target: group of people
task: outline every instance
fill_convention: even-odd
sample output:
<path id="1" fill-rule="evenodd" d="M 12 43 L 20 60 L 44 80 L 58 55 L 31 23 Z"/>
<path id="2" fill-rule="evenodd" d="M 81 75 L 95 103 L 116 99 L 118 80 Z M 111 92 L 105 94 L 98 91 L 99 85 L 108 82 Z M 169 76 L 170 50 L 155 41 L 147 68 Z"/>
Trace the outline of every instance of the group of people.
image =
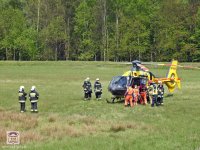
<path id="1" fill-rule="evenodd" d="M 29 99 L 31 103 L 31 112 L 38 112 L 37 103 L 39 98 L 39 94 L 36 90 L 36 87 L 34 86 L 32 86 L 28 96 L 29 96 Z M 26 101 L 27 97 L 26 98 L 27 94 L 25 91 L 25 87 L 24 86 L 20 86 L 18 93 L 19 100 L 20 106 L 20 112 L 22 112 L 22 113 L 26 111 L 25 106 Z"/>
<path id="2" fill-rule="evenodd" d="M 164 85 L 163 87 L 162 81 L 158 81 L 158 83 L 154 83 L 156 82 L 149 81 L 149 85 L 147 87 L 146 84 L 142 84 L 138 87 L 137 85 L 127 87 L 127 90 L 124 96 L 125 98 L 125 106 L 128 106 L 129 103 L 131 107 L 132 107 L 138 103 L 145 105 L 149 102 L 153 108 L 155 104 L 157 106 L 163 105 Z"/>
<path id="3" fill-rule="evenodd" d="M 84 90 L 84 100 L 90 100 L 92 96 L 92 86 L 90 80 L 90 79 L 88 76 L 84 81 L 83 85 L 82 86 Z M 100 100 L 101 99 L 102 91 L 102 86 L 100 82 L 99 78 L 96 78 L 96 80 L 94 84 L 94 92 L 97 100 Z"/>
<path id="4" fill-rule="evenodd" d="M 130 104 L 131 108 L 139 103 L 145 105 L 149 102 L 153 108 L 155 104 L 156 106 L 163 105 L 163 103 L 164 87 L 161 81 L 157 81 L 159 82 L 157 83 L 150 81 L 147 87 L 146 84 L 142 84 L 139 86 L 135 85 L 131 86 L 128 86 L 124 96 L 125 98 L 125 106 L 127 106 Z M 39 97 L 39 93 L 36 91 L 36 87 L 34 86 L 32 86 L 28 96 L 31 103 L 31 112 L 38 112 L 38 107 L 37 105 Z M 27 93 L 25 92 L 25 88 L 24 86 L 20 86 L 18 93 L 20 106 L 20 112 L 26 112 L 25 105 L 27 97 Z M 90 100 L 92 96 L 92 85 L 88 76 L 84 81 L 83 85 L 82 86 L 84 90 L 84 100 Z M 99 100 L 101 99 L 102 91 L 102 86 L 98 77 L 96 80 L 94 84 L 94 92 L 97 100 Z"/>

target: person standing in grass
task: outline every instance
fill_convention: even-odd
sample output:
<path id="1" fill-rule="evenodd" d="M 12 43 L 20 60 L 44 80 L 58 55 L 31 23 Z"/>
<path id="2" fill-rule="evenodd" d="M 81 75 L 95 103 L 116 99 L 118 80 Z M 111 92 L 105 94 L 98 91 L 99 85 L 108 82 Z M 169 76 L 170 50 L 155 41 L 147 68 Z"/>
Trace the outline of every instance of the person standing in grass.
<path id="1" fill-rule="evenodd" d="M 127 90 L 124 96 L 125 98 L 125 107 L 128 106 L 128 102 L 132 108 L 134 106 L 133 103 L 134 91 L 132 87 L 130 86 L 126 88 L 128 89 Z"/>
<path id="2" fill-rule="evenodd" d="M 38 100 L 39 98 L 39 94 L 36 90 L 36 87 L 34 86 L 33 85 L 29 94 L 29 98 L 31 102 L 31 112 L 38 112 L 37 105 Z"/>
<path id="3" fill-rule="evenodd" d="M 134 90 L 134 99 L 133 102 L 134 100 L 134 105 L 137 105 L 139 94 L 139 90 L 137 85 L 134 85 L 133 92 Z"/>
<path id="4" fill-rule="evenodd" d="M 102 99 L 101 98 L 102 90 L 102 86 L 99 80 L 99 78 L 97 78 L 94 84 L 94 90 L 97 101 L 98 100 Z"/>
<path id="5" fill-rule="evenodd" d="M 148 99 L 150 104 L 152 104 L 153 90 L 152 81 L 150 79 L 148 89 Z"/>
<path id="6" fill-rule="evenodd" d="M 147 86 L 145 84 L 141 84 L 139 88 L 140 96 L 140 104 L 142 104 L 146 105 L 147 103 Z"/>
<path id="7" fill-rule="evenodd" d="M 159 83 L 158 86 L 158 96 L 157 100 L 158 98 L 158 103 L 159 105 L 163 105 L 163 101 L 164 89 L 164 85 L 163 87 L 162 81 L 157 82 Z"/>
<path id="8" fill-rule="evenodd" d="M 21 113 L 25 112 L 25 108 L 26 96 L 27 94 L 24 89 L 24 86 L 20 86 L 18 93 L 20 106 L 20 112 L 23 112 Z"/>
<path id="9" fill-rule="evenodd" d="M 157 99 L 158 93 L 157 84 L 154 82 L 152 82 L 150 86 L 151 86 L 152 90 L 152 103 L 151 105 L 153 108 L 155 103 L 157 107 L 158 105 Z"/>
<path id="10" fill-rule="evenodd" d="M 92 86 L 90 80 L 90 79 L 91 78 L 87 77 L 84 82 L 82 86 L 84 90 L 84 100 L 90 100 L 91 98 L 92 90 Z"/>

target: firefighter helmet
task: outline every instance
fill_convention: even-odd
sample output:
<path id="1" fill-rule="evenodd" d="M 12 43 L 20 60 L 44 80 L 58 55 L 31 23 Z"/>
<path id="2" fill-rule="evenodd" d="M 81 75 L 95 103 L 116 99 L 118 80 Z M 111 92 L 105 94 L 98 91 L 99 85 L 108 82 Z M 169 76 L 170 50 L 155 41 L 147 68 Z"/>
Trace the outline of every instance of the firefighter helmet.
<path id="1" fill-rule="evenodd" d="M 34 86 L 32 86 L 31 89 L 31 91 L 34 91 L 36 87 Z"/>

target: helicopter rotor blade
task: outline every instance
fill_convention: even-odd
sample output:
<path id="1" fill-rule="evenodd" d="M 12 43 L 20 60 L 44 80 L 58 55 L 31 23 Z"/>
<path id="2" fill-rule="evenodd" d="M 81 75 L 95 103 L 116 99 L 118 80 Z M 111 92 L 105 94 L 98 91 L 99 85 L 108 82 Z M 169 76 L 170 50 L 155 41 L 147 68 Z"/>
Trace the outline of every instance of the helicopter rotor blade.
<path id="1" fill-rule="evenodd" d="M 147 63 L 144 65 L 149 65 L 162 66 L 176 66 L 182 68 L 195 69 L 196 69 L 200 70 L 200 68 L 199 67 L 191 66 L 175 65 L 170 64 L 158 63 Z"/>
<path id="2" fill-rule="evenodd" d="M 163 63 L 149 62 L 142 62 L 142 64 L 136 64 L 143 69 L 145 71 L 149 71 L 149 69 L 145 66 L 144 65 L 160 66 L 170 66 L 168 67 L 172 66 L 176 66 L 181 68 L 194 69 L 200 70 L 200 67 L 192 66 L 188 66 L 178 65 L 174 65 L 167 63 L 168 64 Z M 120 63 L 126 65 L 130 65 L 133 63 L 129 62 L 123 62 L 125 63 Z"/>
<path id="3" fill-rule="evenodd" d="M 149 69 L 143 65 L 139 64 L 137 64 L 141 69 L 145 71 L 149 71 Z"/>
<path id="4" fill-rule="evenodd" d="M 199 67 L 189 66 L 185 66 L 179 65 L 177 66 L 183 68 L 196 69 L 200 69 Z"/>

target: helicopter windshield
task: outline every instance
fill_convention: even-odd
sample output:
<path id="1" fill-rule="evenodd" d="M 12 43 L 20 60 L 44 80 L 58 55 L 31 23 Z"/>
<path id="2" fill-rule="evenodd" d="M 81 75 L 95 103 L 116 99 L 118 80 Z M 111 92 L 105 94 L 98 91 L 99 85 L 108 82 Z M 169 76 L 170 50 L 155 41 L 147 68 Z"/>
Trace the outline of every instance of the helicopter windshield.
<path id="1" fill-rule="evenodd" d="M 120 87 L 126 87 L 127 83 L 127 77 L 121 76 L 115 76 L 117 77 L 113 77 L 113 80 L 112 78 L 111 84 L 114 84 L 119 86 Z"/>
<path id="2" fill-rule="evenodd" d="M 147 80 L 143 78 L 140 80 L 140 84 L 141 84 L 145 85 L 147 82 Z"/>

